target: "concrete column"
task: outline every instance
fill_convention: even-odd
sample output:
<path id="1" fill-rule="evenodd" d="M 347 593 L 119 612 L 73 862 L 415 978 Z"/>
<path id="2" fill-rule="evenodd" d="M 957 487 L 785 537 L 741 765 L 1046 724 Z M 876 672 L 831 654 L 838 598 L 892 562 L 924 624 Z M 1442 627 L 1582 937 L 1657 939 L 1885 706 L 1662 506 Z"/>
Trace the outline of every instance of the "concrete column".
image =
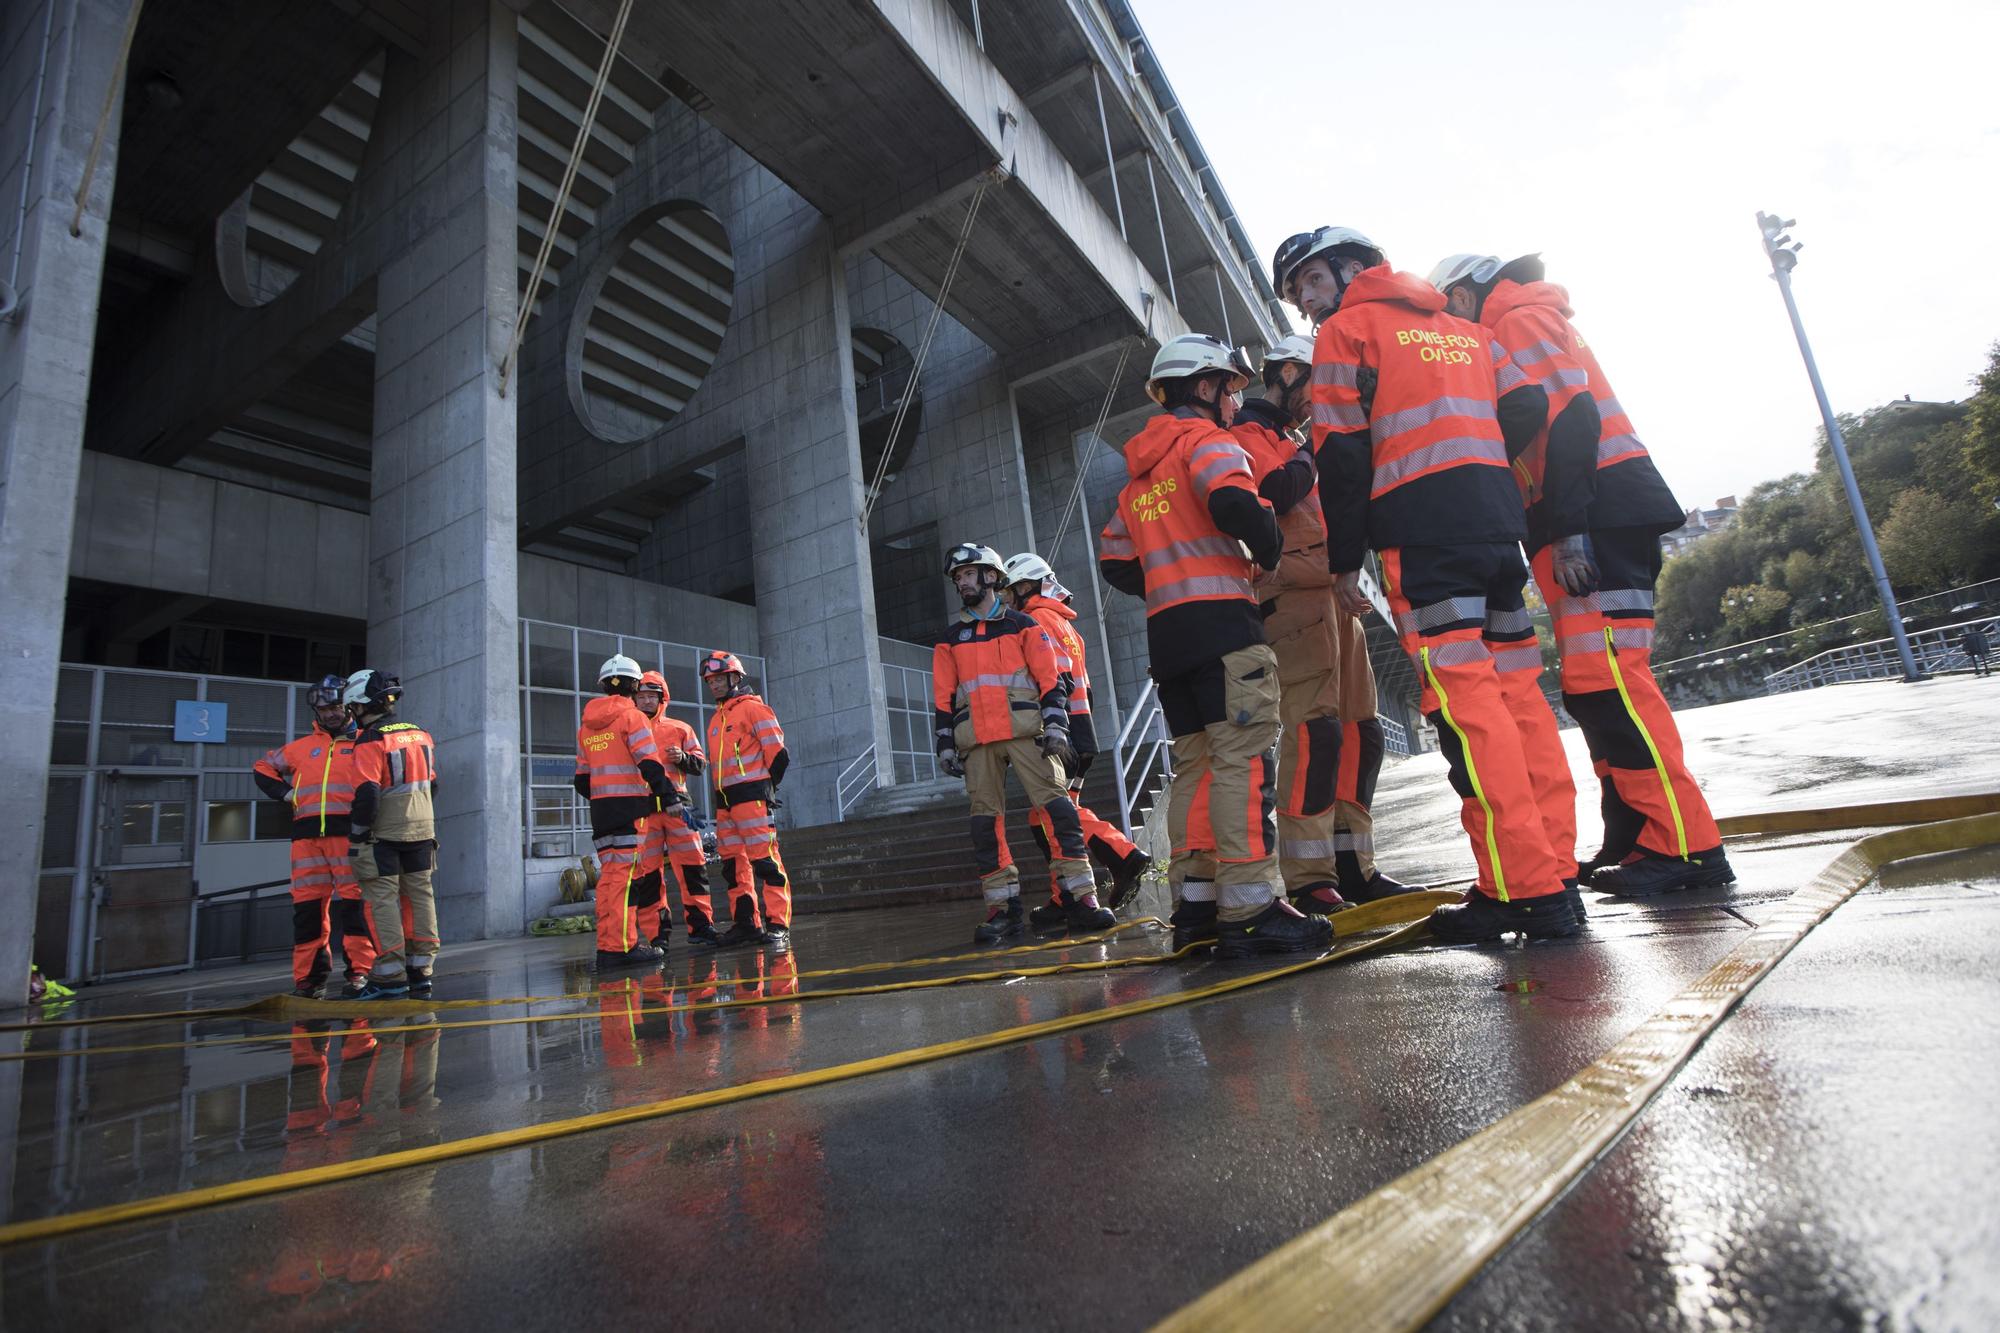
<path id="1" fill-rule="evenodd" d="M 119 110 L 114 105 L 79 236 L 69 235 L 75 197 L 120 43 L 127 7 L 119 0 L 18 0 L 0 14 L 0 207 L 0 281 L 13 281 L 18 307 L 0 327 L 0 611 L 0 707 L 11 741 L 0 749 L 0 1010 L 24 1002 L 32 944 L 53 709 L 77 487 L 111 193 L 117 165 Z M 28 190 L 26 216 L 19 213 L 25 171 Z"/>
<path id="2" fill-rule="evenodd" d="M 513 11 L 489 0 L 452 0 L 449 16 L 436 18 L 431 51 L 422 60 L 391 51 L 378 134 L 387 133 L 385 170 L 412 183 L 398 204 L 429 224 L 411 228 L 412 243 L 387 260 L 379 275 L 368 613 L 370 663 L 403 677 L 406 717 L 428 728 L 438 741 L 440 861 L 436 881 L 447 959 L 452 939 L 520 933 L 525 921 L 519 752 L 516 403 L 499 395 L 498 366 L 517 310 L 515 126 L 516 32 Z"/>
<path id="3" fill-rule="evenodd" d="M 749 539 L 755 551 L 759 632 L 769 669 L 765 692 L 785 727 L 793 762 L 783 790 L 790 825 L 832 822 L 837 817 L 836 778 L 871 743 L 882 757 L 888 749 L 888 726 L 868 547 L 858 521 L 864 486 L 848 346 L 852 332 L 842 267 L 823 222 L 789 264 L 769 277 L 771 328 L 780 331 L 768 352 L 782 372 L 771 399 L 782 410 L 746 431 L 749 473 L 753 480 Z"/>

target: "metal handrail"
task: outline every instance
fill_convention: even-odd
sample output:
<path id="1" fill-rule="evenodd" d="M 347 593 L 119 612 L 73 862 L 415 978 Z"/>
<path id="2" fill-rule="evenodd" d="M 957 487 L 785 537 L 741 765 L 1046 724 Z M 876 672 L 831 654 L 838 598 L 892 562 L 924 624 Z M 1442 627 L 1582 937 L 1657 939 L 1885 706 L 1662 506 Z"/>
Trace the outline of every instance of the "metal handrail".
<path id="1" fill-rule="evenodd" d="M 1411 752 L 1407 733 L 1401 724 L 1389 718 L 1378 716 L 1377 720 L 1383 732 L 1384 746 L 1385 753 L 1404 758 L 1410 757 Z"/>
<path id="2" fill-rule="evenodd" d="M 1171 738 L 1166 734 L 1162 710 L 1157 698 L 1155 682 L 1149 679 L 1131 708 L 1114 746 L 1113 757 L 1121 825 L 1128 837 L 1133 836 L 1132 812 L 1135 801 L 1144 794 L 1147 777 L 1157 763 L 1164 777 L 1172 781 Z"/>
<path id="3" fill-rule="evenodd" d="M 1902 677 L 1903 667 L 1892 638 L 1884 638 L 1828 650 L 1765 676 L 1764 684 L 1768 694 L 1785 693 L 1852 681 Z M 1990 639 L 2000 636 L 2000 617 L 1987 616 L 1909 634 L 1909 644 L 1921 670 L 1939 672 L 1969 668 L 1969 658 L 1953 641 L 1971 627 L 1981 627 Z"/>
<path id="4" fill-rule="evenodd" d="M 836 798 L 839 818 L 844 820 L 851 808 L 879 785 L 879 768 L 876 747 L 872 742 L 843 769 L 836 779 Z"/>

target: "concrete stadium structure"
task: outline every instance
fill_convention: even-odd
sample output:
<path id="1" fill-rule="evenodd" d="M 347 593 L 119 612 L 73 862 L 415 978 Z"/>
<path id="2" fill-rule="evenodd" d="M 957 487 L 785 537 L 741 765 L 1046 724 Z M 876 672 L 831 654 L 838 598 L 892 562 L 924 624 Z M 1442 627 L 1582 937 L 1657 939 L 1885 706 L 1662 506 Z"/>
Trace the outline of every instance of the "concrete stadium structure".
<path id="1" fill-rule="evenodd" d="M 565 208 L 549 223 L 618 8 L 616 0 L 152 0 L 56 0 L 22 0 L 0 30 L 0 268 L 7 314 L 0 326 L 0 689 L 12 737 L 0 775 L 0 997 L 17 1004 L 30 958 L 68 977 L 186 965 L 206 950 L 197 898 L 284 875 L 283 833 L 267 837 L 246 772 L 259 753 L 303 725 L 300 683 L 367 663 L 401 673 L 410 715 L 440 740 L 440 902 L 447 939 L 519 934 L 578 845 L 563 763 L 580 679 L 620 641 L 669 671 L 677 704 L 697 716 L 693 652 L 722 645 L 754 659 L 796 755 L 785 815 L 794 826 L 834 821 L 843 771 L 883 786 L 928 775 L 927 741 L 898 717 L 884 679 L 951 609 L 938 554 L 959 539 L 1047 551 L 1078 596 L 1107 712 L 1131 701 L 1145 676 L 1139 606 L 1098 595 L 1092 541 L 1124 473 L 1110 447 L 1143 417 L 1142 373 L 1157 342 L 1194 327 L 1259 349 L 1287 326 L 1247 237 L 1126 0 L 783 0 L 756 8 L 672 2 L 634 5 Z M 550 254 L 515 365 L 507 350 L 543 242 Z M 218 729 L 202 742 L 174 730 L 176 703 L 206 708 Z M 955 270 L 919 383 L 911 375 L 947 272 Z M 1084 512 L 1064 519 L 1082 467 Z"/>

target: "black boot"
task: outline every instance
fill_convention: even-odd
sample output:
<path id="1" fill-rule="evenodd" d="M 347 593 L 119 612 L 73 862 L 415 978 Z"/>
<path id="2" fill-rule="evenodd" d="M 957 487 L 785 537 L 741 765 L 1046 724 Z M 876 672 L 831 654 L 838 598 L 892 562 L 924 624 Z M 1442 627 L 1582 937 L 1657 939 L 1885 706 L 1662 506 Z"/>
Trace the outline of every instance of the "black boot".
<path id="1" fill-rule="evenodd" d="M 1337 912 L 1348 910 L 1355 905 L 1342 896 L 1337 885 L 1329 882 L 1317 882 L 1287 895 L 1293 906 L 1303 913 L 1322 916 L 1330 916 Z"/>
<path id="2" fill-rule="evenodd" d="M 776 951 L 783 952 L 789 948 L 791 939 L 788 923 L 769 923 L 763 931 L 765 942 Z"/>
<path id="3" fill-rule="evenodd" d="M 1002 904 L 992 906 L 984 922 L 975 929 L 974 943 L 985 944 L 1018 937 L 1024 933 L 1025 927 L 1022 905 L 1019 896 L 1011 896 Z"/>
<path id="4" fill-rule="evenodd" d="M 1564 879 L 1564 895 L 1579 926 L 1586 926 L 1588 913 L 1582 896 L 1579 879 L 1575 878 Z"/>
<path id="5" fill-rule="evenodd" d="M 426 998 L 432 996 L 434 989 L 434 980 L 432 968 L 426 967 L 421 968 L 412 966 L 406 968 L 411 995 L 415 998 Z"/>
<path id="6" fill-rule="evenodd" d="M 738 899 L 734 905 L 732 927 L 717 941 L 720 947 L 733 947 L 746 944 L 762 944 L 765 939 L 764 933 L 758 928 L 755 904 L 749 895 Z"/>
<path id="7" fill-rule="evenodd" d="M 1576 934 L 1579 927 L 1565 892 L 1559 891 L 1550 895 L 1504 902 L 1475 891 L 1465 902 L 1439 907 L 1428 919 L 1432 935 L 1447 943 L 1479 943 L 1496 941 L 1510 932 L 1531 939 L 1557 938 Z"/>
<path id="8" fill-rule="evenodd" d="M 1066 893 L 1066 926 L 1071 935 L 1088 935 L 1100 933 L 1116 926 L 1115 916 L 1110 910 L 1098 905 L 1095 894 L 1090 894 L 1080 899 Z"/>
<path id="9" fill-rule="evenodd" d="M 1282 900 L 1274 900 L 1258 915 L 1249 920 L 1219 923 L 1216 957 L 1226 959 L 1239 959 L 1266 953 L 1319 952 L 1329 946 L 1334 938 L 1333 924 L 1325 917 L 1300 913 Z"/>
<path id="10" fill-rule="evenodd" d="M 1168 920 L 1173 929 L 1172 949 L 1177 952 L 1193 943 L 1216 940 L 1218 931 L 1218 909 L 1215 901 L 1181 901 L 1177 902 Z"/>
<path id="11" fill-rule="evenodd" d="M 595 954 L 595 969 L 600 972 L 658 965 L 663 957 L 662 952 L 646 944 L 638 944 L 621 953 L 599 950 Z"/>
<path id="12" fill-rule="evenodd" d="M 711 948 L 719 946 L 721 938 L 714 929 L 707 915 L 698 908 L 690 908 L 687 912 L 687 922 L 690 946 L 698 948 Z"/>
<path id="13" fill-rule="evenodd" d="M 309 978 L 296 984 L 292 993 L 296 998 L 318 1000 L 325 998 L 325 978 Z"/>
<path id="14" fill-rule="evenodd" d="M 1113 884 L 1106 905 L 1114 912 L 1123 908 L 1139 891 L 1144 873 L 1150 866 L 1150 859 L 1137 848 L 1112 866 Z"/>
<path id="15" fill-rule="evenodd" d="M 1357 905 L 1376 901 L 1396 895 L 1426 891 L 1424 886 L 1403 884 L 1382 873 L 1378 868 L 1374 868 L 1366 878 L 1359 878 L 1351 886 L 1347 877 L 1343 876 L 1340 885 L 1341 895 L 1350 902 Z"/>
<path id="16" fill-rule="evenodd" d="M 1722 848 L 1718 846 L 1707 851 L 1691 854 L 1686 860 L 1643 851 L 1637 858 L 1597 872 L 1591 879 L 1592 887 L 1609 894 L 1631 897 L 1645 897 L 1676 891 L 1723 886 L 1732 883 L 1735 877 Z"/>
<path id="17" fill-rule="evenodd" d="M 1029 927 L 1038 932 L 1052 932 L 1066 929 L 1068 920 L 1068 906 L 1061 896 L 1038 905 L 1028 912 Z"/>

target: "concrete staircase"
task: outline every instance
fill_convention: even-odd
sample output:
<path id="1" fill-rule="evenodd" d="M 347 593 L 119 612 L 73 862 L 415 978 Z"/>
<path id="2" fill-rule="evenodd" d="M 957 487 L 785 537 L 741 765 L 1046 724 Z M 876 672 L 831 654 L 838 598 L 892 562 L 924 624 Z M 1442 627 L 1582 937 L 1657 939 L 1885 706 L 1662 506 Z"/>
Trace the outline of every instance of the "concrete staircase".
<path id="1" fill-rule="evenodd" d="M 978 897 L 978 882 L 971 864 L 967 806 L 963 783 L 953 779 L 878 789 L 862 800 L 843 823 L 783 831 L 781 838 L 784 859 L 792 881 L 796 912 L 803 913 Z M 1010 782 L 1006 827 L 1009 846 L 1021 872 L 1024 897 L 1039 902 L 1047 864 L 1028 829 L 1028 802 L 1016 783 Z M 1085 783 L 1084 804 L 1115 824 L 1116 781 L 1112 765 L 1100 760 Z"/>

